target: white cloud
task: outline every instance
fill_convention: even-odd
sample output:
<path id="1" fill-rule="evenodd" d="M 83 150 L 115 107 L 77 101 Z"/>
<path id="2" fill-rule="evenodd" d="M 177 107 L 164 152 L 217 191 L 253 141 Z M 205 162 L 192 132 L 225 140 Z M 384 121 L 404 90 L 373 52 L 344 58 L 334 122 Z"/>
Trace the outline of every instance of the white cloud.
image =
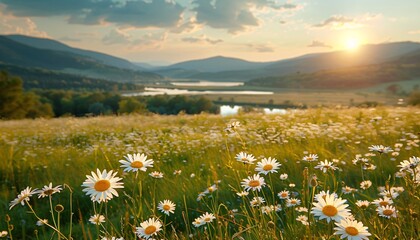
<path id="1" fill-rule="evenodd" d="M 48 35 L 46 32 L 39 30 L 35 22 L 29 18 L 27 17 L 17 17 L 10 14 L 5 13 L 3 5 L 0 5 L 0 33 L 3 34 L 18 34 L 27 35 L 46 38 Z"/>
<path id="2" fill-rule="evenodd" d="M 223 40 L 219 39 L 211 39 L 204 35 L 201 35 L 197 37 L 186 37 L 182 39 L 182 41 L 187 42 L 193 43 L 197 43 L 212 44 L 212 45 L 217 44 L 223 42 Z"/>
<path id="3" fill-rule="evenodd" d="M 320 41 L 314 40 L 313 40 L 311 44 L 307 45 L 307 47 L 317 47 L 328 48 L 332 48 L 332 46 Z"/>

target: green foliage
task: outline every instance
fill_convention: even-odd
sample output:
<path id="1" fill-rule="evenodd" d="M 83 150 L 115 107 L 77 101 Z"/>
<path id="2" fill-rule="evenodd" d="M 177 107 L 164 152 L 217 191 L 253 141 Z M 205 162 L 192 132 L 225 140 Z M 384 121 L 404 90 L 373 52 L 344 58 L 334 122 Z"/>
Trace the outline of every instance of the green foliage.
<path id="1" fill-rule="evenodd" d="M 132 97 L 121 100 L 118 104 L 119 106 L 118 113 L 123 113 L 121 114 L 130 113 L 144 113 L 148 112 L 146 108 L 146 104 L 140 101 L 133 97 Z"/>
<path id="2" fill-rule="evenodd" d="M 22 81 L 19 77 L 11 77 L 6 71 L 0 71 L 0 118 L 14 119 L 25 118 L 50 117 L 54 115 L 50 104 L 46 102 L 42 102 L 39 96 L 32 92 L 26 93 L 23 92 Z"/>
<path id="3" fill-rule="evenodd" d="M 10 121 L 0 121 L 0 163 L 0 202 L 3 206 L 0 210 L 1 220 L 7 213 L 11 220 L 7 222 L 0 220 L 0 230 L 6 230 L 8 225 L 14 225 L 13 239 L 57 239 L 57 233 L 46 226 L 35 226 L 37 220 L 28 205 L 17 205 L 8 211 L 8 204 L 27 186 L 39 189 L 51 182 L 53 186 L 62 185 L 63 191 L 52 195 L 52 205 L 62 204 L 66 207 L 60 218 L 61 232 L 70 239 L 95 239 L 103 235 L 137 239 L 132 230 L 151 217 L 159 219 L 163 226 L 155 239 L 335 239 L 334 221 L 319 220 L 310 212 L 314 202 L 313 195 L 325 190 L 336 194 L 344 200 L 355 219 L 367 227 L 372 239 L 419 239 L 418 227 L 415 221 L 420 210 L 420 186 L 414 179 L 420 164 L 414 162 L 403 171 L 399 165 L 405 160 L 420 154 L 417 134 L 420 130 L 418 114 L 412 114 L 415 108 L 392 108 L 360 109 L 333 109 L 297 110 L 284 115 L 243 114 L 232 118 L 206 114 L 194 116 L 151 116 L 131 115 L 115 117 L 45 119 Z M 82 190 L 81 184 L 96 168 L 114 171 L 124 184 L 124 189 L 115 189 L 119 194 L 105 204 L 92 203 L 91 199 Z M 242 151 L 254 155 L 257 162 L 269 157 L 276 158 L 281 165 L 277 171 L 259 175 L 266 180 L 261 191 L 250 191 L 248 196 L 238 197 L 236 193 L 242 191 L 241 181 L 256 173 L 256 164 L 245 164 L 236 160 L 236 154 Z M 398 189 L 398 196 L 392 196 L 393 205 L 398 211 L 396 218 L 386 218 L 379 216 L 372 201 L 381 198 L 379 187 L 386 189 Z M 123 172 L 120 162 L 128 153 L 146 153 L 148 159 L 154 159 L 154 165 L 145 172 Z M 35 193 L 28 202 L 40 217 L 48 219 L 50 224 L 54 224 L 52 217 L 56 212 L 50 212 L 48 197 L 39 199 Z M 176 204 L 175 212 L 167 216 L 157 209 L 158 202 L 168 198 Z M 213 213 L 217 219 L 203 226 L 194 228 L 192 221 L 206 212 Z M 276 194 L 284 190 L 290 191 L 291 196 L 301 201 L 300 205 L 291 207 Z M 378 144 L 392 147 L 392 152 L 383 153 L 369 151 L 369 147 Z M 353 162 L 358 154 L 376 168 L 365 169 Z M 95 214 L 105 215 L 105 222 L 98 227 L 87 220 Z M 334 170 L 331 166 L 324 172 L 314 167 L 326 159 L 339 169 Z M 266 201 L 260 206 L 250 207 L 250 201 L 255 197 L 263 197 Z M 310 162 L 301 160 L 309 153 L 318 154 L 319 160 Z M 356 205 L 356 200 L 366 200 L 371 204 L 364 209 Z M 164 175 L 160 180 L 148 175 L 153 171 L 161 171 Z M 372 186 L 366 189 L 360 188 L 362 180 L 371 180 Z M 263 207 L 282 207 L 280 211 L 263 212 Z M 310 225 L 304 225 L 295 218 L 305 215 Z M 225 131 L 232 121 L 239 121 L 240 125 Z M 72 233 L 70 227 L 70 212 L 74 212 Z M 347 186 L 355 189 L 350 194 L 342 189 Z M 299 211 L 297 207 L 306 207 L 309 212 Z M 279 178 L 282 173 L 287 173 L 289 178 Z"/>
<path id="4" fill-rule="evenodd" d="M 214 113 L 218 113 L 219 109 L 209 100 L 203 97 L 199 97 L 197 98 L 193 97 L 189 97 L 182 95 L 173 96 L 173 97 L 166 95 L 157 95 L 159 96 L 154 96 L 147 99 L 147 108 L 150 112 L 155 113 L 169 115 L 175 115 L 181 112 L 184 112 L 188 114 L 198 114 L 202 112 Z"/>
<path id="5" fill-rule="evenodd" d="M 414 106 L 420 105 L 420 91 L 413 91 L 409 96 L 407 102 L 410 105 L 416 105 Z"/>

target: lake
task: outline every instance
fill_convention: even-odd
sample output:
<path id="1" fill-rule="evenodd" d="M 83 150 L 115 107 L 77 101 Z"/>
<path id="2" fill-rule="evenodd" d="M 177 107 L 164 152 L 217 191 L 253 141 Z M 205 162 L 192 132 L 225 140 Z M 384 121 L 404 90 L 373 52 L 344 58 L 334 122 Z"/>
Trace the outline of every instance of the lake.
<path id="1" fill-rule="evenodd" d="M 242 82 L 216 82 L 204 81 L 200 81 L 198 82 L 171 82 L 172 85 L 177 86 L 203 86 L 222 87 L 227 87 L 238 86 L 242 86 L 245 84 Z"/>
<path id="2" fill-rule="evenodd" d="M 220 115 L 223 116 L 227 116 L 234 115 L 238 114 L 238 113 L 241 108 L 241 106 L 233 105 L 235 106 L 223 105 L 220 108 Z M 266 114 L 286 114 L 287 112 L 287 110 L 286 109 L 282 109 L 274 108 L 273 109 L 267 108 L 262 108 L 263 112 Z M 262 109 L 260 108 L 254 108 L 257 109 Z"/>
<path id="3" fill-rule="evenodd" d="M 126 96 L 146 96 L 165 95 L 163 94 L 172 95 L 191 95 L 212 94 L 236 94 L 241 95 L 239 94 L 246 95 L 270 95 L 274 94 L 274 92 L 268 91 L 198 91 L 192 90 L 178 89 L 160 88 L 156 88 L 146 87 L 144 92 L 126 93 L 121 95 Z"/>

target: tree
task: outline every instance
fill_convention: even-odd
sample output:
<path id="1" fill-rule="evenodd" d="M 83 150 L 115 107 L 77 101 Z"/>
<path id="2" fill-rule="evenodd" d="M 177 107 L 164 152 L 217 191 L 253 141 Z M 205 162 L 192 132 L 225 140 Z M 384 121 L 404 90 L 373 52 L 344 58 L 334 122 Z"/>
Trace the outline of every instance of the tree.
<path id="1" fill-rule="evenodd" d="M 147 112 L 146 105 L 142 102 L 141 102 L 136 99 L 132 97 L 129 98 L 125 99 L 124 99 L 119 102 L 119 108 L 118 112 L 121 113 L 145 113 Z"/>
<path id="2" fill-rule="evenodd" d="M 26 111 L 22 108 L 23 102 L 23 83 L 21 79 L 17 77 L 11 77 L 6 71 L 1 71 L 0 74 L 0 118 L 24 118 Z"/>

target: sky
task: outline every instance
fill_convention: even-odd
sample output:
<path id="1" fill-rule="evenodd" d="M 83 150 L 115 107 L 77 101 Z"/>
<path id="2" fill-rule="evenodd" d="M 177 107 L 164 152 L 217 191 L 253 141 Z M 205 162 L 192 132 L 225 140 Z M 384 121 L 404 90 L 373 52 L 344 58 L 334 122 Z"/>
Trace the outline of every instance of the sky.
<path id="1" fill-rule="evenodd" d="M 20 34 L 54 39 L 73 47 L 97 51 L 124 58 L 131 61 L 155 64 L 166 64 L 215 56 L 233 57 L 256 62 L 274 61 L 298 56 L 310 53 L 356 49 L 358 45 L 403 41 L 413 41 L 420 42 L 420 0 L 396 1 L 392 0 L 230 0 L 0 0 L 0 34 Z"/>

